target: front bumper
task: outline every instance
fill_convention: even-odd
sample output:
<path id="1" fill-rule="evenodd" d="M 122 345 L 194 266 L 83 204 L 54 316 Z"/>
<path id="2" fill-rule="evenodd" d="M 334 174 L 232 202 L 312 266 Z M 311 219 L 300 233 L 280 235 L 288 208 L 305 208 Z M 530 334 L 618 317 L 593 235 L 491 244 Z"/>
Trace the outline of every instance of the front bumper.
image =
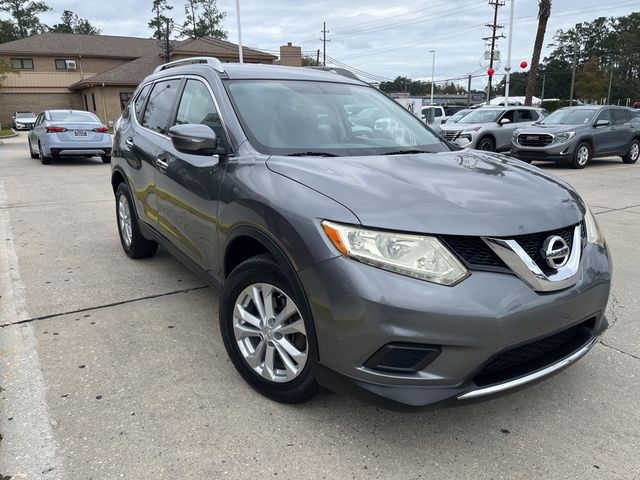
<path id="1" fill-rule="evenodd" d="M 338 257 L 301 271 L 300 277 L 310 302 L 315 324 L 319 355 L 316 373 L 319 383 L 331 389 L 387 408 L 410 409 L 445 403 L 457 404 L 512 390 L 542 379 L 566 367 L 586 353 L 607 326 L 604 314 L 610 287 L 609 260 L 606 250 L 590 244 L 583 253 L 578 282 L 570 288 L 552 293 L 537 293 L 512 274 L 473 271 L 470 277 L 454 287 L 445 287 L 413 279 L 365 265 L 345 257 Z M 538 368 L 492 384 L 476 385 L 474 379 L 483 366 L 501 352 L 560 332 L 588 321 L 590 326 L 582 343 L 566 354 Z M 420 371 L 412 373 L 382 371 L 366 367 L 367 360 L 382 347 L 390 343 L 404 343 L 434 345 L 441 348 L 441 353 Z"/>
<path id="2" fill-rule="evenodd" d="M 563 143 L 553 143 L 549 145 L 541 147 L 526 147 L 512 141 L 510 155 L 521 160 L 530 161 L 551 161 L 561 163 L 569 163 L 573 158 L 576 145 L 575 141 L 570 141 Z"/>

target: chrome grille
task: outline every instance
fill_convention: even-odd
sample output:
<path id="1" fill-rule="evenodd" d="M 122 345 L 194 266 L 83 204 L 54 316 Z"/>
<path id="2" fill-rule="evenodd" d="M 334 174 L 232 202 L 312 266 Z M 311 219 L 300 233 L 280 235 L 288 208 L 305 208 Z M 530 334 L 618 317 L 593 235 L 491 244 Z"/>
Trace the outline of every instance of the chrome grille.
<path id="1" fill-rule="evenodd" d="M 548 145 L 553 142 L 553 136 L 549 134 L 534 134 L 522 133 L 518 135 L 518 143 L 523 146 L 528 146 L 539 147 Z"/>

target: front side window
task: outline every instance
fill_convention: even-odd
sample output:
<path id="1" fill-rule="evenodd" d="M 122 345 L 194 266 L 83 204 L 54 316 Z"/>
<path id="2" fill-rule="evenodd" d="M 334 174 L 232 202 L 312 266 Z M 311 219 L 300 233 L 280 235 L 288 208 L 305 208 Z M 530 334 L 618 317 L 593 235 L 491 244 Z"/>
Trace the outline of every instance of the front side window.
<path id="1" fill-rule="evenodd" d="M 176 117 L 175 124 L 179 125 L 184 124 L 202 124 L 207 126 L 215 132 L 218 139 L 223 143 L 225 137 L 221 119 L 214 102 L 205 84 L 197 80 L 189 79 L 186 83 L 178 108 Z"/>
<path id="2" fill-rule="evenodd" d="M 612 119 L 611 114 L 611 110 L 609 109 L 605 109 L 600 112 L 600 113 L 597 118 L 596 121 L 597 122 L 601 120 L 606 120 L 610 122 L 611 124 Z"/>
<path id="3" fill-rule="evenodd" d="M 33 59 L 27 58 L 11 58 L 11 62 L 12 68 L 20 70 L 21 69 L 34 69 L 34 66 Z"/>
<path id="4" fill-rule="evenodd" d="M 171 112 L 178 93 L 178 88 L 180 84 L 180 79 L 160 81 L 153 86 L 142 119 L 141 125 L 155 132 L 164 134 L 169 124 Z"/>
<path id="5" fill-rule="evenodd" d="M 359 85 L 311 81 L 243 80 L 227 80 L 226 85 L 232 102 L 244 130 L 256 149 L 267 154 L 301 154 L 312 152 L 339 156 L 344 155 L 374 155 L 406 150 L 417 150 L 434 152 L 449 151 L 448 147 L 417 118 L 397 103 L 371 87 Z"/>

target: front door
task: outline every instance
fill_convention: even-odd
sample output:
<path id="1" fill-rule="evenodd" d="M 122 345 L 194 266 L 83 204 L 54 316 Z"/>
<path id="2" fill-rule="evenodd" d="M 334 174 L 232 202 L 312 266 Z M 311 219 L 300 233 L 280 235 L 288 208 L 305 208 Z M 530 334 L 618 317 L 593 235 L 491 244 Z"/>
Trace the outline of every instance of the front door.
<path id="1" fill-rule="evenodd" d="M 598 115 L 594 123 L 595 127 L 593 135 L 593 145 L 594 153 L 598 155 L 609 153 L 615 150 L 616 134 L 613 124 L 612 125 L 613 120 L 610 108 L 604 108 Z M 596 125 L 599 120 L 605 120 L 609 122 L 609 124 L 603 125 Z"/>
<path id="2" fill-rule="evenodd" d="M 198 155 L 180 152 L 170 143 L 161 159 L 163 167 L 158 170 L 157 179 L 157 190 L 159 206 L 159 225 L 161 232 L 170 238 L 181 251 L 213 275 L 217 275 L 219 262 L 218 255 L 218 232 L 217 215 L 219 190 L 224 174 L 224 164 L 217 155 L 206 154 Z M 209 126 L 216 134 L 220 145 L 228 145 L 218 110 L 209 87 L 201 80 L 194 77 L 186 80 L 176 111 L 174 124 L 201 124 Z"/>
<path id="3" fill-rule="evenodd" d="M 515 122 L 516 118 L 515 114 L 515 110 L 508 110 L 502 114 L 498 120 L 498 128 L 494 129 L 496 141 L 496 151 L 501 151 L 506 149 L 510 149 L 513 132 L 517 127 Z M 503 119 L 508 119 L 509 122 L 500 124 Z"/>

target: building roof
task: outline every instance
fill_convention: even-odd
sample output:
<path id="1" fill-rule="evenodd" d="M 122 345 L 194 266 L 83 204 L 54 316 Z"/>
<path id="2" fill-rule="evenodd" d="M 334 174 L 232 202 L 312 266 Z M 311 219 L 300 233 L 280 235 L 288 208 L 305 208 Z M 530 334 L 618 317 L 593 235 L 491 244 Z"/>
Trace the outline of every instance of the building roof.
<path id="1" fill-rule="evenodd" d="M 137 59 L 85 79 L 70 86 L 71 91 L 90 87 L 94 85 L 107 85 L 136 86 L 158 66 L 164 63 L 159 46 L 154 39 L 154 47 L 150 53 Z M 173 55 L 186 56 L 214 56 L 223 60 L 227 59 L 234 60 L 238 59 L 238 45 L 209 37 L 195 39 L 190 39 L 174 42 Z M 277 57 L 243 46 L 243 55 L 246 59 L 254 62 L 267 61 L 272 61 Z"/>
<path id="2" fill-rule="evenodd" d="M 85 35 L 48 32 L 0 44 L 0 55 L 33 55 L 56 56 L 84 56 L 118 58 L 138 58 L 158 50 L 158 39 L 102 35 Z"/>
<path id="3" fill-rule="evenodd" d="M 96 85 L 100 86 L 104 85 L 136 86 L 158 66 L 165 62 L 158 52 L 154 52 L 127 63 L 95 75 L 74 84 L 69 87 L 72 90 L 76 90 L 90 87 Z"/>

